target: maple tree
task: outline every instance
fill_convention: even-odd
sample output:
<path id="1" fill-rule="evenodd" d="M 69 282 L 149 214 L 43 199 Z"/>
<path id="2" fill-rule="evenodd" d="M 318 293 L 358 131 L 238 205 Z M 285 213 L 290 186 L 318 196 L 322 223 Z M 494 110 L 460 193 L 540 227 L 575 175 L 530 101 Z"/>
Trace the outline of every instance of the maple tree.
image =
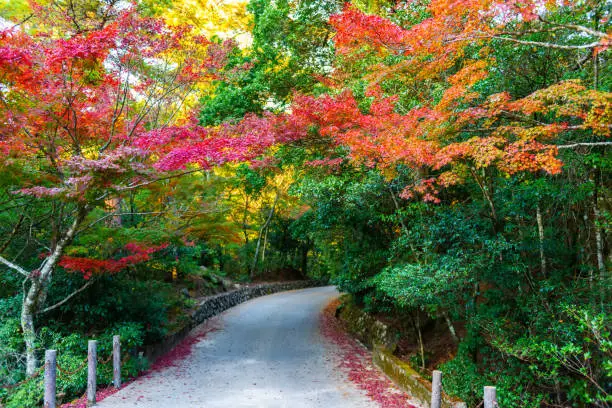
<path id="1" fill-rule="evenodd" d="M 50 203 L 52 232 L 48 244 L 43 244 L 40 266 L 22 266 L 1 255 L 0 262 L 26 279 L 21 318 L 27 352 L 27 372 L 32 375 L 36 368 L 34 318 L 42 310 L 53 310 L 44 305 L 56 266 L 82 272 L 87 278 L 93 273 L 116 271 L 132 263 L 146 260 L 155 247 L 141 248 L 135 243 L 125 247 L 131 254 L 117 260 L 101 260 L 64 256 L 65 252 L 76 236 L 107 217 L 91 219 L 93 209 L 100 208 L 115 211 L 117 201 L 127 192 L 157 181 L 157 168 L 176 169 L 188 160 L 181 156 L 197 157 L 201 165 L 249 158 L 251 146 L 262 144 L 255 138 L 232 138 L 220 129 L 219 135 L 210 135 L 186 119 L 189 115 L 182 112 L 184 101 L 198 84 L 212 80 L 233 43 L 214 44 L 185 26 L 171 27 L 157 19 L 139 16 L 132 8 L 105 13 L 114 17 L 86 26 L 72 15 L 59 13 L 52 7 L 34 6 L 37 19 L 55 18 L 65 22 L 61 37 L 43 30 L 30 33 L 17 25 L 0 32 L 0 75 L 3 85 L 0 137 L 0 149 L 3 153 L 2 168 L 17 172 L 8 197 L 24 208 L 24 215 L 12 226 L 13 234 L 2 248 L 7 249 L 12 238 L 33 219 L 37 201 Z M 162 150 L 153 149 L 149 141 L 163 142 L 163 135 L 171 135 L 186 146 L 160 158 Z M 91 280 L 68 297 L 68 299 L 90 285 Z M 157 161 L 149 159 L 152 154 L 157 154 Z M 168 142 L 166 149 L 177 147 Z M 182 122 L 182 127 L 169 126 Z"/>
<path id="2" fill-rule="evenodd" d="M 500 15 L 508 13 L 507 21 L 515 22 L 520 14 L 527 22 L 537 19 L 537 6 L 534 2 L 530 8 L 506 3 L 482 2 L 461 5 L 467 17 L 445 2 L 433 2 L 427 7 L 432 16 L 406 30 L 382 17 L 366 15 L 351 6 L 331 19 L 337 31 L 334 40 L 339 54 L 350 58 L 363 57 L 362 52 L 381 54 L 386 58 L 394 55 L 401 58 L 400 62 L 390 64 L 378 63 L 371 66 L 366 78 L 369 82 L 365 97 L 370 99 L 365 113 L 350 90 L 345 90 L 337 96 L 305 97 L 296 99 L 291 120 L 296 121 L 295 127 L 317 126 L 321 135 L 349 148 L 351 159 L 357 162 L 388 168 L 402 162 L 414 168 L 428 167 L 435 170 L 471 163 L 473 170 L 494 166 L 509 174 L 524 171 L 544 171 L 552 175 L 561 171 L 561 163 L 556 157 L 557 148 L 572 148 L 572 143 L 556 145 L 554 141 L 578 131 L 586 131 L 601 139 L 610 136 L 609 93 L 589 89 L 578 81 L 565 81 L 540 90 L 523 98 L 515 99 L 507 92 L 483 96 L 473 88 L 486 79 L 495 63 L 492 58 L 462 59 L 461 68 L 440 79 L 444 71 L 454 69 L 466 46 L 477 38 L 482 42 L 480 54 L 487 52 L 485 40 L 500 39 L 523 41 L 514 37 L 500 37 L 508 29 Z M 400 78 L 402 82 L 424 80 L 440 82 L 445 89 L 439 97 L 433 99 L 430 94 L 415 95 L 417 106 L 408 110 L 403 107 L 398 95 L 385 94 L 380 85 L 383 81 Z M 542 30 L 549 24 L 555 29 L 566 29 L 589 33 L 598 39 L 585 45 L 567 45 L 567 47 L 592 48 L 595 53 L 604 52 L 610 35 L 579 26 L 550 23 L 541 16 Z M 436 183 L 446 186 L 459 182 L 460 175 L 451 169 L 436 177 Z M 424 178 L 414 184 L 422 190 L 432 190 L 424 185 L 434 179 Z M 547 47 L 563 46 L 543 42 L 529 45 Z M 466 132 L 480 134 L 466 139 Z M 425 199 L 436 200 L 433 195 L 426 193 Z M 534 119 L 538 116 L 548 117 L 550 121 Z M 595 147 L 609 142 L 593 141 Z M 581 141 L 578 145 L 589 146 L 587 142 Z M 337 76 L 342 78 L 346 75 L 340 71 Z M 411 191 L 405 191 L 404 196 L 411 196 Z M 495 28 L 483 31 L 483 26 Z M 442 29 L 442 25 L 456 30 Z"/>

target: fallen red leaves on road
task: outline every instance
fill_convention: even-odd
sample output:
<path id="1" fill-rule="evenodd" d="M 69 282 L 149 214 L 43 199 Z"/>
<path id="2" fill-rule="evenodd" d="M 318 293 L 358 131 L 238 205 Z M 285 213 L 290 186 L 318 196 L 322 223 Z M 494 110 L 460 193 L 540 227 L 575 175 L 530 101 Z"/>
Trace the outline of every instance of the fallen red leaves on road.
<path id="1" fill-rule="evenodd" d="M 203 339 L 209 333 L 219 330 L 220 328 L 217 320 L 213 318 L 192 331 L 188 336 L 181 341 L 168 352 L 157 359 L 151 366 L 149 370 L 142 373 L 140 377 L 146 377 L 152 373 L 161 370 L 172 367 L 179 367 L 179 363 L 191 355 L 194 345 Z M 97 402 L 101 401 L 107 397 L 116 393 L 137 379 L 131 379 L 122 385 L 119 390 L 111 386 L 98 390 L 96 397 Z M 81 398 L 65 404 L 61 405 L 61 408 L 87 408 L 87 398 L 85 394 Z"/>
<path id="2" fill-rule="evenodd" d="M 116 393 L 131 383 L 134 380 L 132 379 L 123 384 L 122 384 L 121 388 L 117 389 L 112 386 L 107 387 L 99 390 L 96 395 L 96 400 L 99 402 L 107 397 Z M 68 403 L 61 405 L 61 408 L 88 408 L 87 401 L 87 397 L 88 396 L 84 395 L 78 399 Z"/>
<path id="3" fill-rule="evenodd" d="M 178 367 L 179 363 L 191 355 L 194 345 L 196 344 L 204 338 L 210 333 L 219 330 L 220 326 L 217 324 L 217 320 L 213 318 L 197 328 L 168 352 L 156 360 L 152 365 L 150 370 L 145 374 L 171 367 Z"/>
<path id="4" fill-rule="evenodd" d="M 324 308 L 320 321 L 320 327 L 322 334 L 339 348 L 341 355 L 339 367 L 347 372 L 349 379 L 366 392 L 367 396 L 378 403 L 382 408 L 417 408 L 408 401 L 410 397 L 401 391 L 372 364 L 370 354 L 366 349 L 348 334 L 340 322 L 335 316 L 335 312 L 341 301 L 335 299 Z"/>

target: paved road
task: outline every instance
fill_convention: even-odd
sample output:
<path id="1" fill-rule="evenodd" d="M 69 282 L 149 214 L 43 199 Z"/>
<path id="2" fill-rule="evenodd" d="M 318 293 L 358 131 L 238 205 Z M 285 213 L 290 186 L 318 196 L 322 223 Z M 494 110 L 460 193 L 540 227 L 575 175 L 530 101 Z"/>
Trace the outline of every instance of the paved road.
<path id="1" fill-rule="evenodd" d="M 377 406 L 348 380 L 345 374 L 337 369 L 337 356 L 332 346 L 319 335 L 318 324 L 321 309 L 338 294 L 334 287 L 324 287 L 285 292 L 255 299 L 228 310 L 220 316 L 221 330 L 209 334 L 195 345 L 192 355 L 177 367 L 170 367 L 138 380 L 98 404 L 100 408 L 152 407 L 261 408 L 368 408 Z"/>

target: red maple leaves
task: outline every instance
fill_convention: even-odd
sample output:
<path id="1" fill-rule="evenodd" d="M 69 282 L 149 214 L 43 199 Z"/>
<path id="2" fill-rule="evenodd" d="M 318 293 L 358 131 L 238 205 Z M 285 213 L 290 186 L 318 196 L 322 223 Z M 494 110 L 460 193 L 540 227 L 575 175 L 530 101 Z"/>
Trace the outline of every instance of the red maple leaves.
<path id="1" fill-rule="evenodd" d="M 148 261 L 150 259 L 150 255 L 168 247 L 168 243 L 156 246 L 145 247 L 137 243 L 129 243 L 124 246 L 124 250 L 130 254 L 116 259 L 95 259 L 83 257 L 79 257 L 63 256 L 59 262 L 58 265 L 70 271 L 82 273 L 85 279 L 89 279 L 95 274 L 100 274 L 107 273 L 111 274 L 119 272 L 132 265 Z"/>
<path id="2" fill-rule="evenodd" d="M 338 346 L 341 351 L 341 362 L 338 366 L 347 373 L 349 379 L 382 407 L 387 408 L 415 408 L 410 402 L 407 395 L 395 387 L 396 386 L 376 368 L 372 364 L 370 354 L 364 347 L 348 335 L 335 316 L 335 312 L 339 304 L 339 300 L 334 300 L 325 307 L 320 317 L 320 329 L 324 336 Z"/>

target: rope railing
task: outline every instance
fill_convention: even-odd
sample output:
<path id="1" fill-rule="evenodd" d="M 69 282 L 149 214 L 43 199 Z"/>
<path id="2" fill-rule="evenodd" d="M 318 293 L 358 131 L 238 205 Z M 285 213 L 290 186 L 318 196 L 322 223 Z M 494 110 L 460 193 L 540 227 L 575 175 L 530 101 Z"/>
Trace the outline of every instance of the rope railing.
<path id="1" fill-rule="evenodd" d="M 79 367 L 71 371 L 67 369 L 61 368 L 63 367 L 57 361 L 56 366 L 58 373 L 62 375 L 67 377 L 71 377 L 82 371 L 87 365 L 88 362 L 87 359 L 84 359 Z"/>
<path id="2" fill-rule="evenodd" d="M 113 355 L 111 354 L 107 359 L 103 360 L 102 360 L 99 356 L 97 360 L 98 364 L 102 365 L 106 365 L 107 364 L 113 359 Z"/>
<path id="3" fill-rule="evenodd" d="M 86 359 L 75 369 L 69 370 L 61 366 L 57 361 L 57 350 L 47 350 L 45 353 L 45 363 L 43 367 L 37 371 L 36 375 L 31 377 L 23 382 L 10 386 L 13 388 L 32 380 L 44 371 L 44 408 L 54 408 L 57 406 L 56 401 L 56 395 L 57 377 L 58 373 L 64 377 L 71 377 L 79 373 L 87 367 L 87 406 L 92 406 L 96 404 L 97 381 L 97 369 L 98 365 L 106 365 L 112 361 L 113 365 L 113 385 L 118 389 L 121 385 L 121 366 L 129 357 L 128 353 L 121 359 L 120 336 L 113 336 L 113 351 L 107 359 L 103 359 L 97 355 L 97 341 L 91 339 L 88 343 L 88 354 Z"/>
<path id="4" fill-rule="evenodd" d="M 45 353 L 45 364 L 36 371 L 33 375 L 22 381 L 15 384 L 0 385 L 0 389 L 12 389 L 26 384 L 36 379 L 44 372 L 44 408 L 56 408 L 56 387 L 57 373 L 70 377 L 80 372 L 86 367 L 88 368 L 87 395 L 87 406 L 96 405 L 97 371 L 98 364 L 103 365 L 113 362 L 113 385 L 119 389 L 121 385 L 121 366 L 130 358 L 128 353 L 121 358 L 120 336 L 113 336 L 113 351 L 109 357 L 104 360 L 97 355 L 97 341 L 91 339 L 88 344 L 88 356 L 79 367 L 73 370 L 67 370 L 57 363 L 57 351 L 48 349 Z M 443 394 L 442 387 L 442 372 L 434 369 L 432 383 L 431 408 L 441 408 Z M 480 404 L 485 408 L 499 408 L 495 386 L 484 386 L 484 399 Z"/>
<path id="5" fill-rule="evenodd" d="M 65 368 L 58 362 L 56 362 L 56 368 L 58 373 L 65 377 L 71 377 L 77 374 L 87 367 L 88 363 L 88 358 L 84 358 L 79 366 L 75 369 L 70 370 Z M 0 386 L 0 388 L 14 388 L 24 384 L 25 383 L 40 375 L 44 369 L 45 365 L 37 371 L 36 375 L 29 378 L 19 383 L 11 385 Z M 111 354 L 105 359 L 98 357 L 96 362 L 100 365 L 105 365 L 111 362 L 114 358 L 114 354 Z M 122 364 L 126 362 L 130 357 L 130 354 L 125 354 L 121 360 L 120 360 Z"/>
<path id="6" fill-rule="evenodd" d="M 45 364 L 37 370 L 36 371 L 33 375 L 17 383 L 13 384 L 6 384 L 0 385 L 0 389 L 11 389 L 19 387 L 28 383 L 40 376 L 45 369 L 46 368 L 46 364 Z"/>

